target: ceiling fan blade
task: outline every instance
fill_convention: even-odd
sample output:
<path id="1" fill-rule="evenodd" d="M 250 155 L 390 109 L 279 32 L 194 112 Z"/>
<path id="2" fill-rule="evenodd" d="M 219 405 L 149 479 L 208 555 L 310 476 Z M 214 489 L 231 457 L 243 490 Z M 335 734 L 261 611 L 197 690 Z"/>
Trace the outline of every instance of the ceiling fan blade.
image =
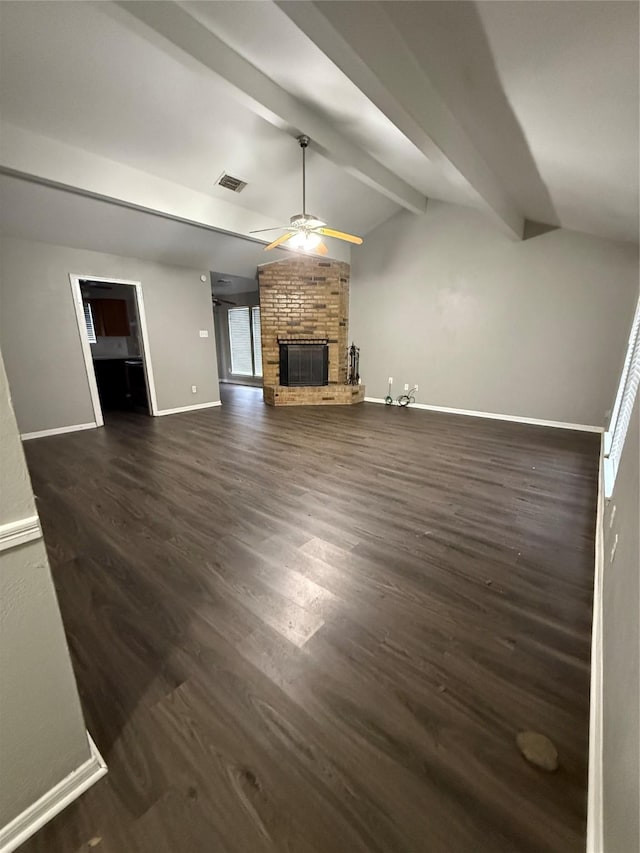
<path id="1" fill-rule="evenodd" d="M 289 231 L 279 237 L 271 243 L 265 247 L 265 251 L 272 249 L 283 243 L 293 237 L 296 232 Z"/>
<path id="2" fill-rule="evenodd" d="M 363 243 L 363 239 L 360 237 L 331 229 L 326 227 L 322 227 L 316 230 L 321 234 L 339 239 L 359 245 Z"/>
<path id="3" fill-rule="evenodd" d="M 328 250 L 327 246 L 323 243 L 322 242 L 317 245 L 313 251 L 321 255 L 326 255 L 328 254 Z"/>
<path id="4" fill-rule="evenodd" d="M 252 233 L 250 234 L 257 233 L 262 233 L 275 230 L 288 230 L 291 226 L 288 224 L 284 226 L 280 226 L 264 229 L 253 230 L 248 233 Z"/>

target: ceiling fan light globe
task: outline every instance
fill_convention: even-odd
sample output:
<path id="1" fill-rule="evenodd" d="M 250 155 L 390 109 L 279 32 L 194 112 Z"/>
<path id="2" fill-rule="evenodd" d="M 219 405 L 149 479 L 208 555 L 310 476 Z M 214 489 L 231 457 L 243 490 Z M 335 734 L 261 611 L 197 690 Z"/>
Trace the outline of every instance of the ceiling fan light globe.
<path id="1" fill-rule="evenodd" d="M 289 245 L 294 248 L 308 251 L 317 247 L 320 243 L 322 238 L 320 234 L 312 233 L 307 233 L 300 231 L 289 240 Z"/>

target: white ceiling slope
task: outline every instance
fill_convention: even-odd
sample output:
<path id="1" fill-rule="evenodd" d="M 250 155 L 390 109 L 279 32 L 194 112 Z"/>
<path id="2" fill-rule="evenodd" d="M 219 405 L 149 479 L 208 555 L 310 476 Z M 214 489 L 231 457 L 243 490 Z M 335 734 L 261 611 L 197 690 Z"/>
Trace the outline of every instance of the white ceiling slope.
<path id="1" fill-rule="evenodd" d="M 154 2 L 137 2 L 2 2 L 0 108 L 4 121 L 16 127 L 0 150 L 0 166 L 79 189 L 154 210 L 238 233 L 282 223 L 300 210 L 300 157 L 294 136 L 307 132 L 313 141 L 308 160 L 308 209 L 335 227 L 365 235 L 403 207 L 419 215 L 429 197 L 481 207 L 509 234 L 521 236 L 525 218 L 618 239 L 638 240 L 638 5 L 614 0 L 528 2 L 287 2 Z M 214 185 L 223 170 L 249 182 L 239 196 Z M 345 248 L 330 240 L 331 255 L 344 257 Z"/>
<path id="2" fill-rule="evenodd" d="M 639 81 L 638 3 L 622 1 L 508 0 L 501 2 L 367 2 L 292 2 L 284 0 L 278 4 L 413 142 L 438 163 L 449 159 L 499 214 L 501 210 L 494 181 L 524 217 L 616 239 L 638 241 L 638 125 Z"/>
<path id="3" fill-rule="evenodd" d="M 0 233 L 4 236 L 153 261 L 159 263 L 202 270 L 222 269 L 226 275 L 247 280 L 255 279 L 257 266 L 265 262 L 263 245 L 253 240 L 221 233 L 164 217 L 6 175 L 0 175 Z M 276 261 L 292 256 L 287 250 L 274 249 L 266 259 Z"/>

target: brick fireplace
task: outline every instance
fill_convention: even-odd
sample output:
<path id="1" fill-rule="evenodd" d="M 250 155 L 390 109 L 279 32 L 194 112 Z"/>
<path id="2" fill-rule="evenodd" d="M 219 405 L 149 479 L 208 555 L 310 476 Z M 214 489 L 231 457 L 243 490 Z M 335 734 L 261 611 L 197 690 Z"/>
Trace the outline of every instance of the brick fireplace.
<path id="1" fill-rule="evenodd" d="M 260 295 L 264 401 L 271 405 L 341 405 L 362 402 L 364 398 L 364 385 L 347 385 L 348 357 L 349 263 L 303 256 L 296 257 L 262 265 L 258 269 Z"/>

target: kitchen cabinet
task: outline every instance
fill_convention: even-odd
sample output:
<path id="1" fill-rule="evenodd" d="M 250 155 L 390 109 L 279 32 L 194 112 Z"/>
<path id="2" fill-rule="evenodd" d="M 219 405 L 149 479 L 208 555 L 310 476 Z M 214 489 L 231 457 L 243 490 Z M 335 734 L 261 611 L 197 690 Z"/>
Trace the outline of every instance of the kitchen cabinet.
<path id="1" fill-rule="evenodd" d="M 89 299 L 94 325 L 96 337 L 107 337 L 111 336 L 128 337 L 131 335 L 126 299 Z"/>

